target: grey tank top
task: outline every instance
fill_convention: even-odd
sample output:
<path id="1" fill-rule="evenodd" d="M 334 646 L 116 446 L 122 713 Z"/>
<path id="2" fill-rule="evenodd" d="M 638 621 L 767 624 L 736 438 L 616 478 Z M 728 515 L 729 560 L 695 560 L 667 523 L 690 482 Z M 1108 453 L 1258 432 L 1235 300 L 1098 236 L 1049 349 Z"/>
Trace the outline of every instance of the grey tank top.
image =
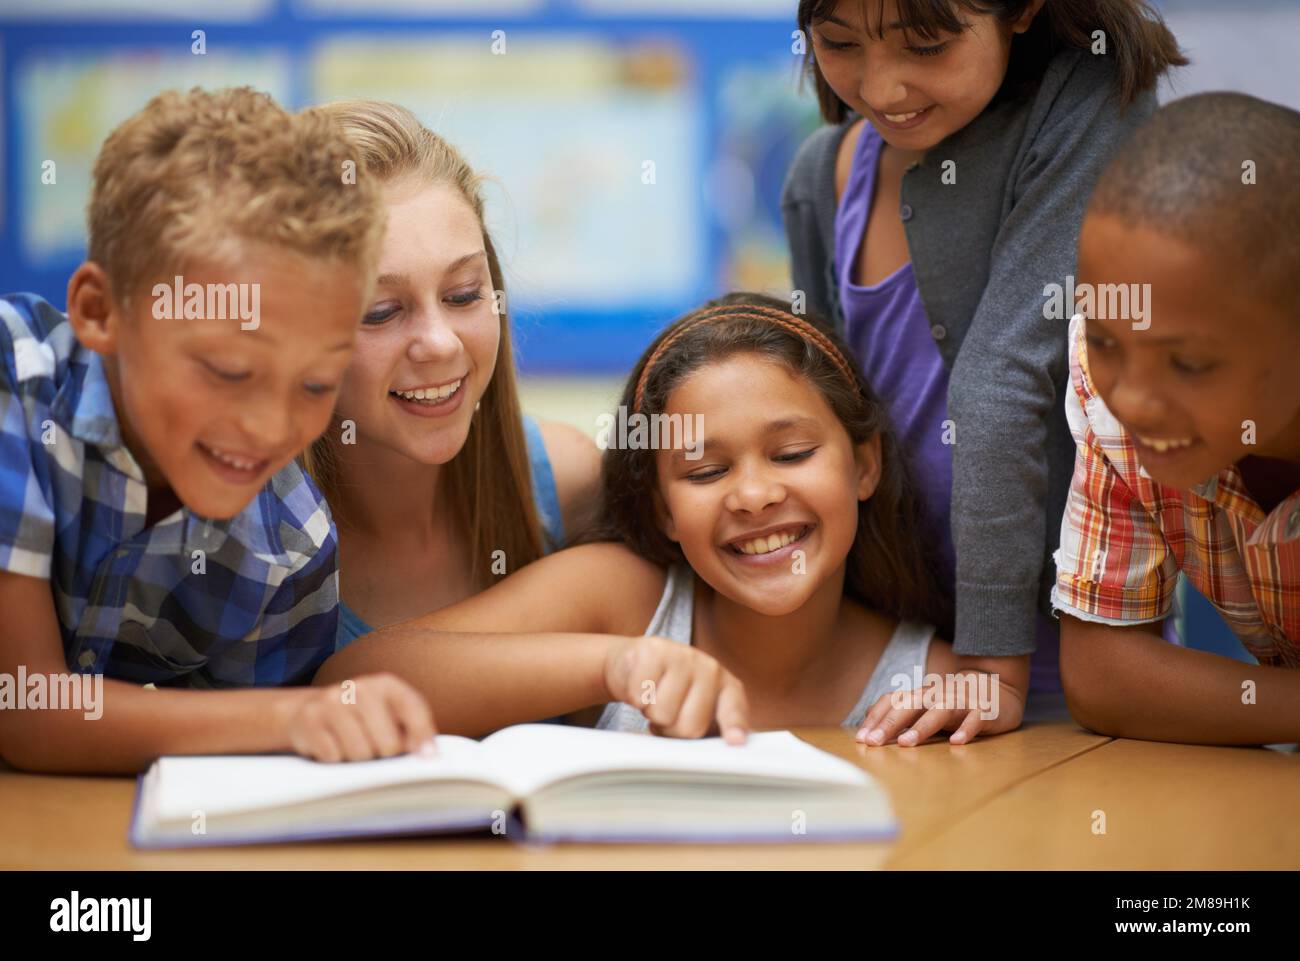
<path id="1" fill-rule="evenodd" d="M 857 702 L 842 723 L 843 727 L 856 729 L 862 722 L 868 709 L 882 696 L 899 687 L 891 681 L 899 673 L 911 678 L 916 667 L 924 674 L 929 645 L 935 628 L 911 622 L 900 621 Z M 694 573 L 688 566 L 678 565 L 670 569 L 662 596 L 652 619 L 644 633 L 687 644 L 692 640 Z M 598 729 L 637 732 L 648 730 L 648 721 L 635 707 L 619 702 L 608 703 L 596 725 Z"/>

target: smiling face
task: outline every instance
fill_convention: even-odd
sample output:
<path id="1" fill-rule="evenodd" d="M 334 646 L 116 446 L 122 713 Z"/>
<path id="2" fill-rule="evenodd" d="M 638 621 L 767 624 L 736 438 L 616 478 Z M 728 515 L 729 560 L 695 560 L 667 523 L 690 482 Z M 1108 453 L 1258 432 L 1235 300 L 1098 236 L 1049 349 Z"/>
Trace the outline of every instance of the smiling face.
<path id="1" fill-rule="evenodd" d="M 79 320 L 78 337 L 105 356 L 107 374 L 125 443 L 142 467 L 151 493 L 167 489 L 198 515 L 218 519 L 239 514 L 267 481 L 324 430 L 354 342 L 356 314 L 362 303 L 363 280 L 355 268 L 319 262 L 273 248 L 244 247 L 244 261 L 232 269 L 199 261 L 183 271 L 184 285 L 257 284 L 260 311 L 256 329 L 241 329 L 241 317 L 186 319 L 177 307 L 169 320 L 146 285 L 133 299 L 129 318 L 115 307 L 107 320 L 90 328 Z"/>
<path id="2" fill-rule="evenodd" d="M 813 54 L 823 79 L 843 103 L 866 118 L 889 145 L 902 150 L 924 152 L 971 122 L 992 101 L 1006 74 L 1013 35 L 1027 30 L 1040 3 L 1032 4 L 1016 23 L 1005 23 L 993 15 L 957 11 L 969 27 L 957 34 L 945 34 L 932 41 L 901 30 L 897 0 L 885 0 L 882 8 L 875 2 L 841 0 L 826 19 L 811 24 Z"/>
<path id="3" fill-rule="evenodd" d="M 1146 227 L 1129 227 L 1110 216 L 1089 214 L 1080 234 L 1079 260 L 1080 283 L 1093 285 L 1151 283 L 1150 326 L 1141 330 L 1125 319 L 1087 319 L 1088 362 L 1092 378 L 1107 407 L 1134 439 L 1140 463 L 1156 482 L 1182 489 L 1192 488 L 1247 456 L 1266 457 L 1300 463 L 1300 380 L 1295 375 L 1294 358 L 1300 355 L 1300 317 L 1286 314 L 1249 283 L 1249 270 Z"/>
<path id="4" fill-rule="evenodd" d="M 471 207 L 453 188 L 396 181 L 385 187 L 389 218 L 382 247 L 376 292 L 362 319 L 355 354 L 339 398 L 337 417 L 356 421 L 359 442 L 384 448 L 423 464 L 443 464 L 454 458 L 465 444 L 475 407 L 492 379 L 501 338 L 501 319 L 494 309 L 494 296 L 481 225 Z"/>
<path id="5" fill-rule="evenodd" d="M 842 584 L 846 560 L 857 532 L 859 504 L 874 492 L 880 465 L 878 438 L 856 447 L 820 393 L 807 380 L 795 376 L 785 365 L 754 353 L 741 353 L 697 369 L 670 392 L 664 414 L 702 417 L 704 448 L 700 459 L 688 460 L 684 451 L 656 451 L 656 465 L 665 534 L 678 543 L 694 571 L 722 596 L 761 613 L 776 617 L 800 609 L 819 588 L 834 581 L 836 591 Z"/>

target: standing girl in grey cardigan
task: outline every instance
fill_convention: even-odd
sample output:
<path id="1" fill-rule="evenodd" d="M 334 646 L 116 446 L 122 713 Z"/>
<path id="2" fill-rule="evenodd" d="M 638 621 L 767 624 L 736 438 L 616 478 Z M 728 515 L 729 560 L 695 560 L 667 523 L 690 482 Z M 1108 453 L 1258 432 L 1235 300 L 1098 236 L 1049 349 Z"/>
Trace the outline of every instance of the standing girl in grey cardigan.
<path id="1" fill-rule="evenodd" d="M 800 0 L 797 24 L 810 41 L 807 63 L 827 125 L 803 144 L 787 178 L 781 203 L 792 254 L 796 300 L 833 319 L 886 403 L 920 484 L 928 534 L 941 552 L 941 577 L 955 604 L 952 636 L 964 670 L 996 674 L 1001 682 L 1001 714 L 972 727 L 963 709 L 919 710 L 881 700 L 867 715 L 858 737 L 870 743 L 918 744 L 941 730 L 998 732 L 1019 726 L 1030 685 L 1030 654 L 1040 649 L 1032 687 L 1058 691 L 1055 626 L 1047 615 L 1059 527 L 1075 453 L 1058 393 L 1066 382 L 1066 325 L 1072 311 L 1049 293 L 1072 290 L 1078 228 L 1090 189 L 1113 149 L 1155 109 L 1154 85 L 1166 68 L 1186 62 L 1156 12 L 1142 0 L 938 0 Z"/>

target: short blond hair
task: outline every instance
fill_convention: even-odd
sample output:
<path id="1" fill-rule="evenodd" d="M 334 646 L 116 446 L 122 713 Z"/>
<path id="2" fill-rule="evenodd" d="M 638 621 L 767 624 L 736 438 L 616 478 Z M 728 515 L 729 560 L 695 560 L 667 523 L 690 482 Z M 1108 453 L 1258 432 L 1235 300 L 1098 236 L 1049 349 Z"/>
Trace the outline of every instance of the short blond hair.
<path id="1" fill-rule="evenodd" d="M 233 260 L 242 244 L 256 242 L 358 267 L 367 293 L 372 285 L 386 216 L 379 185 L 365 175 L 364 163 L 338 123 L 318 109 L 289 113 L 267 95 L 242 86 L 214 91 L 163 92 L 112 131 L 97 156 L 88 211 L 89 257 L 106 271 L 116 300 L 123 305 L 148 281 L 180 271 L 196 257 Z"/>

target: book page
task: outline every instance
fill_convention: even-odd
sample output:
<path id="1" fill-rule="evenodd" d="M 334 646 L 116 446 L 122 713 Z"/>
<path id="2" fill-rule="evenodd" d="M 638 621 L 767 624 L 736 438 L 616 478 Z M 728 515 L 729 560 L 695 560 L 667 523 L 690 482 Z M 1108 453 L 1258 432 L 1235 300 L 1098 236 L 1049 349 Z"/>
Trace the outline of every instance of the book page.
<path id="1" fill-rule="evenodd" d="M 438 735 L 439 756 L 432 759 L 410 754 L 372 761 L 325 763 L 288 755 L 209 756 L 171 756 L 160 759 L 155 813 L 163 820 L 188 820 L 199 810 L 210 816 L 281 806 L 399 784 L 441 780 L 471 780 L 500 785 L 478 742 L 458 736 Z"/>
<path id="2" fill-rule="evenodd" d="M 517 797 L 525 796 L 546 785 L 583 774 L 648 771 L 706 775 L 724 774 L 849 786 L 871 784 L 871 778 L 858 767 L 815 748 L 786 731 L 753 733 L 744 746 L 730 746 L 720 738 L 690 740 L 553 725 L 517 725 L 495 733 L 480 742 L 489 765 L 496 773 L 497 781 L 509 787 Z"/>

